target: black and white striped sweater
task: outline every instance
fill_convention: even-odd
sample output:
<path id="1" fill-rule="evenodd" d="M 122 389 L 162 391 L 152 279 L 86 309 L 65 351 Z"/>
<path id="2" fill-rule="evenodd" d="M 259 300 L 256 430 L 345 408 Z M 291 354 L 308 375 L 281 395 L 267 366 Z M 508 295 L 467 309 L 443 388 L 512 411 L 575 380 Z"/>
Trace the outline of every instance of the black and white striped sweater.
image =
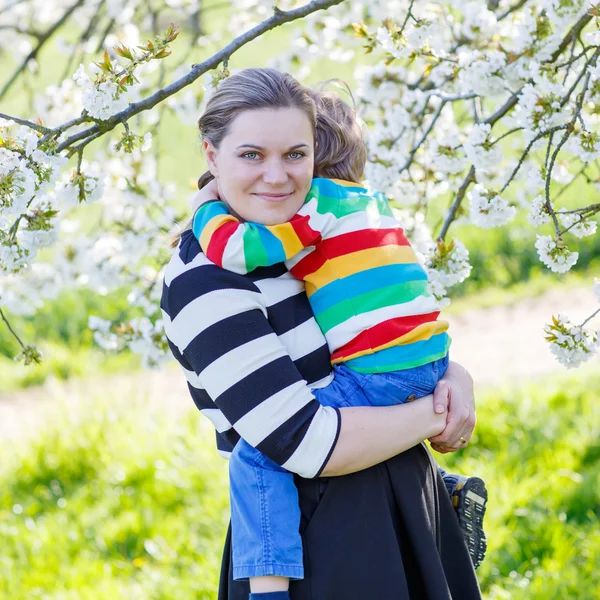
<path id="1" fill-rule="evenodd" d="M 166 333 L 171 350 L 183 368 L 193 400 L 202 413 L 210 419 L 217 431 L 217 448 L 227 458 L 240 436 L 281 466 L 304 477 L 318 476 L 328 460 L 339 435 L 340 415 L 335 408 L 320 406 L 310 390 L 328 385 L 332 378 L 329 351 L 324 337 L 314 319 L 304 291 L 304 284 L 288 273 L 283 264 L 257 270 L 247 275 L 240 275 L 218 268 L 205 257 L 191 231 L 186 231 L 166 270 L 161 303 Z"/>

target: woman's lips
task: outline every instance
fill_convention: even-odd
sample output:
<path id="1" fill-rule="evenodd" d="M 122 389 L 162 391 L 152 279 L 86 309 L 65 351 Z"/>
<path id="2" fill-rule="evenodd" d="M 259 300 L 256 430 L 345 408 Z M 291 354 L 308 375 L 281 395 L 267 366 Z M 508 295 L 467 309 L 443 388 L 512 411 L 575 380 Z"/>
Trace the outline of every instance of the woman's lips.
<path id="1" fill-rule="evenodd" d="M 286 200 L 294 193 L 292 192 L 284 194 L 262 193 L 255 193 L 254 195 L 267 201 L 272 202 L 280 202 Z"/>

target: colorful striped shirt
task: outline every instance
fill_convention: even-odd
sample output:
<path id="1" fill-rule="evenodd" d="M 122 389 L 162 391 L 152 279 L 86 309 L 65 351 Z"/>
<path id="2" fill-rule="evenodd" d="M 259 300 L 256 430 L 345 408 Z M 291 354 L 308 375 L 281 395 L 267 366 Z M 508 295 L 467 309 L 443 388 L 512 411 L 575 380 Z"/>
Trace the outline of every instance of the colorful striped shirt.
<path id="1" fill-rule="evenodd" d="M 302 207 L 289 222 L 275 225 L 241 222 L 230 214 L 225 203 L 217 200 L 203 204 L 194 215 L 193 231 L 207 257 L 219 266 L 237 273 L 248 273 L 257 268 L 284 262 L 294 276 L 305 282 L 307 295 L 316 319 L 328 342 L 332 364 L 344 363 L 351 369 L 365 373 L 378 373 L 408 369 L 432 362 L 446 355 L 450 343 L 447 321 L 438 320 L 439 304 L 428 291 L 427 276 L 384 195 L 355 183 L 316 178 Z"/>

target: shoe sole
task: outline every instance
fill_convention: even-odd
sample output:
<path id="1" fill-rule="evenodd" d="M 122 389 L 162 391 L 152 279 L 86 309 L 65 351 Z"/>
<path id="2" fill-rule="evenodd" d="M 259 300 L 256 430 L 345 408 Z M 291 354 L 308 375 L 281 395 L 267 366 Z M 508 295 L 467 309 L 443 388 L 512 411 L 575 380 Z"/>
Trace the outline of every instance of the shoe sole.
<path id="1" fill-rule="evenodd" d="M 487 548 L 487 542 L 483 527 L 483 520 L 485 515 L 488 493 L 484 483 L 479 477 L 469 477 L 462 487 L 454 492 L 452 502 L 458 516 L 460 526 L 462 531 L 475 569 L 479 567 L 485 556 Z"/>

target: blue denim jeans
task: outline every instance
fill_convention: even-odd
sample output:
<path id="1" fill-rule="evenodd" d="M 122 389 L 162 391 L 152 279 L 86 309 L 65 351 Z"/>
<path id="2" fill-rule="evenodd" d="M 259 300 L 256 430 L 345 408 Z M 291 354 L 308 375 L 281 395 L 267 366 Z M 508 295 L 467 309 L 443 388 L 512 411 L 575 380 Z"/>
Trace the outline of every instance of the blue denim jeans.
<path id="1" fill-rule="evenodd" d="M 300 515 L 297 490 L 291 473 L 281 467 L 240 438 L 231 456 L 230 463 L 230 478 L 233 579 L 240 579 L 271 575 L 300 579 L 304 577 L 301 537 L 299 533 Z M 405 403 L 432 393 L 438 381 L 444 374 L 448 365 L 448 356 L 434 362 L 408 370 L 377 374 L 363 374 L 353 371 L 344 365 L 334 366 L 334 380 L 326 387 L 312 392 L 322 405 L 340 408 L 355 406 L 388 406 Z"/>

